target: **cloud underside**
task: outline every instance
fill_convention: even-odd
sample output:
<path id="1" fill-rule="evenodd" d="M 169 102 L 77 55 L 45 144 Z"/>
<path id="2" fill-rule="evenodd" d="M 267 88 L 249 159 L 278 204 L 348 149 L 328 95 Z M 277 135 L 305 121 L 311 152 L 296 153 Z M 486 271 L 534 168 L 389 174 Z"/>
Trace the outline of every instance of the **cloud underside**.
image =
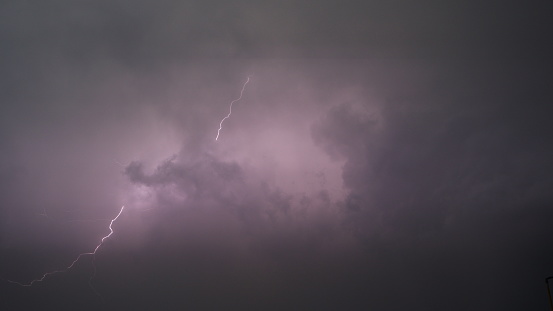
<path id="1" fill-rule="evenodd" d="M 289 1 L 271 2 L 162 1 L 60 2 L 8 1 L 0 5 L 0 103 L 0 277 L 24 281 L 67 265 L 77 253 L 91 251 L 108 231 L 109 222 L 123 203 L 127 208 L 113 225 L 114 233 L 98 251 L 95 286 L 104 298 L 104 303 L 87 287 L 92 265 L 87 257 L 70 271 L 26 289 L 0 281 L 0 308 L 8 310 L 211 310 L 216 309 L 291 310 L 510 310 L 539 309 L 544 301 L 543 277 L 552 274 L 553 253 L 550 246 L 552 210 L 551 83 L 551 43 L 544 39 L 550 21 L 548 8 L 509 4 L 378 3 Z M 215 142 L 217 128 L 249 75 L 251 80 Z"/>

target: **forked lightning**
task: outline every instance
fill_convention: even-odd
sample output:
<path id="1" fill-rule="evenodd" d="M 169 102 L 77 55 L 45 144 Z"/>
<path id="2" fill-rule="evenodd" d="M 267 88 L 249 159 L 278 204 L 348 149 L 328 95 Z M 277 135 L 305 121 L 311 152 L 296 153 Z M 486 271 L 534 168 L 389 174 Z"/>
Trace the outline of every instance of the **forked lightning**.
<path id="1" fill-rule="evenodd" d="M 95 248 L 93 252 L 82 253 L 78 255 L 76 259 L 68 266 L 65 269 L 48 272 L 42 275 L 42 277 L 35 279 L 28 283 L 22 283 L 10 280 L 6 280 L 9 282 L 20 285 L 20 286 L 29 287 L 38 282 L 42 282 L 43 281 L 50 276 L 61 273 L 64 273 L 71 269 L 80 259 L 82 257 L 88 255 L 93 256 L 92 261 L 94 271 L 89 280 L 89 284 L 91 288 L 96 294 L 100 296 L 99 294 L 93 286 L 92 281 L 96 275 L 95 256 L 100 247 L 102 246 L 105 240 L 111 236 L 114 232 L 112 226 L 113 224 L 118 218 L 122 213 L 124 209 L 123 205 L 116 217 L 111 220 L 109 225 L 110 233 L 102 238 L 99 244 Z"/>

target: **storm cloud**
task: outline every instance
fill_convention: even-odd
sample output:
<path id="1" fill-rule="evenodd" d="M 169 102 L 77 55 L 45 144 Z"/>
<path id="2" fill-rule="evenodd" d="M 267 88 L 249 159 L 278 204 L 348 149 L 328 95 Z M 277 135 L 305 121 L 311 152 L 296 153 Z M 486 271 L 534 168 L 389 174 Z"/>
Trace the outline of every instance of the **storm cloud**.
<path id="1" fill-rule="evenodd" d="M 546 308 L 543 279 L 553 274 L 553 252 L 548 242 L 552 236 L 553 134 L 550 124 L 553 76 L 551 34 L 551 4 L 479 3 L 315 1 L 222 2 L 218 1 L 4 1 L 0 6 L 0 103 L 0 306 L 7 310 L 369 310 L 513 310 Z M 85 256 L 71 269 L 26 288 L 9 281 L 27 283 L 49 271 L 65 268 L 81 253 L 92 251 L 109 231 L 109 223 L 124 204 L 125 210 L 113 224 L 114 233 L 97 252 L 95 275 L 91 256 Z M 227 114 L 230 102 L 238 97 L 247 77 L 251 79 L 215 141 L 220 122 Z"/>

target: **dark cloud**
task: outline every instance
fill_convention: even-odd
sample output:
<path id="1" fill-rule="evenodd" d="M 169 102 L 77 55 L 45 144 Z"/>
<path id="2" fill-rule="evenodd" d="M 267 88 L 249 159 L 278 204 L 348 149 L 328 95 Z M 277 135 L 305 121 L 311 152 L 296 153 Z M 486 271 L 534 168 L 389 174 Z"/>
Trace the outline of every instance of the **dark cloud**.
<path id="1" fill-rule="evenodd" d="M 82 1 L 77 3 L 63 0 L 45 4 L 33 1 L 5 1 L 2 6 L 2 38 L 11 46 L 5 51 L 24 52 L 10 55 L 17 58 L 22 57 L 35 61 L 38 56 L 79 62 L 107 58 L 139 67 L 165 59 L 180 60 L 184 57 L 233 58 L 272 57 L 355 57 L 402 58 L 406 57 L 427 58 L 510 58 L 547 57 L 553 49 L 545 35 L 551 25 L 548 15 L 552 8 L 550 3 L 528 4 L 493 1 L 484 3 L 474 2 L 458 2 L 445 4 L 433 0 L 414 3 L 381 1 L 301 1 L 237 1 L 230 4 L 217 1 L 148 1 Z"/>
<path id="2" fill-rule="evenodd" d="M 538 309 L 546 304 L 542 279 L 552 273 L 553 254 L 549 248 L 553 148 L 550 124 L 552 92 L 550 26 L 551 4 L 479 3 L 320 1 L 234 1 L 51 1 L 47 3 L 28 0 L 0 3 L 0 104 L 0 308 L 8 310 L 211 310 L 216 309 L 291 310 L 441 310 Z M 93 285 L 104 299 L 99 298 L 88 285 L 92 269 L 91 257 L 84 257 L 73 269 L 26 288 L 4 280 L 27 282 L 46 272 L 66 267 L 79 253 L 93 251 L 122 204 L 127 207 L 113 225 L 114 233 L 98 251 Z M 235 104 L 217 142 L 215 138 L 219 124 L 248 76 L 252 77 L 241 100 Z"/>
<path id="3" fill-rule="evenodd" d="M 509 296 L 504 307 L 516 305 L 521 308 L 530 302 L 517 298 L 517 292 L 523 291 L 539 299 L 539 290 L 533 282 L 549 272 L 552 255 L 545 243 L 552 230 L 545 220 L 551 217 L 549 205 L 552 199 L 548 187 L 552 181 L 550 160 L 552 149 L 542 143 L 551 132 L 542 130 L 547 121 L 541 116 L 550 112 L 544 105 L 550 96 L 525 81 L 544 74 L 542 70 L 530 65 L 524 72 L 517 68 L 501 69 L 502 77 L 481 84 L 479 78 L 468 80 L 461 76 L 441 84 L 440 90 L 415 95 L 402 93 L 404 100 L 391 99 L 383 105 L 381 120 L 376 120 L 348 105 L 340 105 L 330 110 L 325 118 L 313 128 L 314 140 L 331 154 L 347 158 L 342 172 L 344 183 L 351 191 L 344 203 L 344 210 L 356 233 L 370 251 L 378 250 L 384 259 L 393 261 L 402 258 L 393 271 L 403 271 L 403 277 L 419 284 L 416 289 L 409 289 L 417 304 L 437 309 L 440 301 L 435 295 L 462 302 L 458 309 L 491 307 L 499 302 L 493 298 L 492 284 L 520 282 L 516 289 L 501 288 L 508 294 L 496 292 L 498 296 Z M 471 72 L 488 77 L 497 67 L 482 67 Z M 450 293 L 435 292 L 441 283 L 448 285 Z"/>

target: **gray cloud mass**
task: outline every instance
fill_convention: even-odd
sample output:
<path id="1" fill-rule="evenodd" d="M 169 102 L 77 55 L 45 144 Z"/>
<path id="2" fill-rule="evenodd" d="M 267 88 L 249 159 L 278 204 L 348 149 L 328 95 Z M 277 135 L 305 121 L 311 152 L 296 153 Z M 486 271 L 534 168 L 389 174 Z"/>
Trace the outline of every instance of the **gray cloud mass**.
<path id="1" fill-rule="evenodd" d="M 0 293 L 1 310 L 527 310 L 548 308 L 544 278 L 553 275 L 552 233 L 553 133 L 550 124 L 553 79 L 550 4 L 448 2 L 270 1 L 3 1 L 0 5 Z M 101 298 L 88 285 L 94 269 L 91 255 L 82 257 L 71 269 L 26 288 L 9 281 L 27 283 L 46 272 L 65 268 L 81 253 L 94 250 L 123 204 L 125 209 L 95 256 L 96 273 L 91 283 Z M 223 126 L 219 139 L 215 142 L 218 126 L 249 75 L 251 79 Z"/>

